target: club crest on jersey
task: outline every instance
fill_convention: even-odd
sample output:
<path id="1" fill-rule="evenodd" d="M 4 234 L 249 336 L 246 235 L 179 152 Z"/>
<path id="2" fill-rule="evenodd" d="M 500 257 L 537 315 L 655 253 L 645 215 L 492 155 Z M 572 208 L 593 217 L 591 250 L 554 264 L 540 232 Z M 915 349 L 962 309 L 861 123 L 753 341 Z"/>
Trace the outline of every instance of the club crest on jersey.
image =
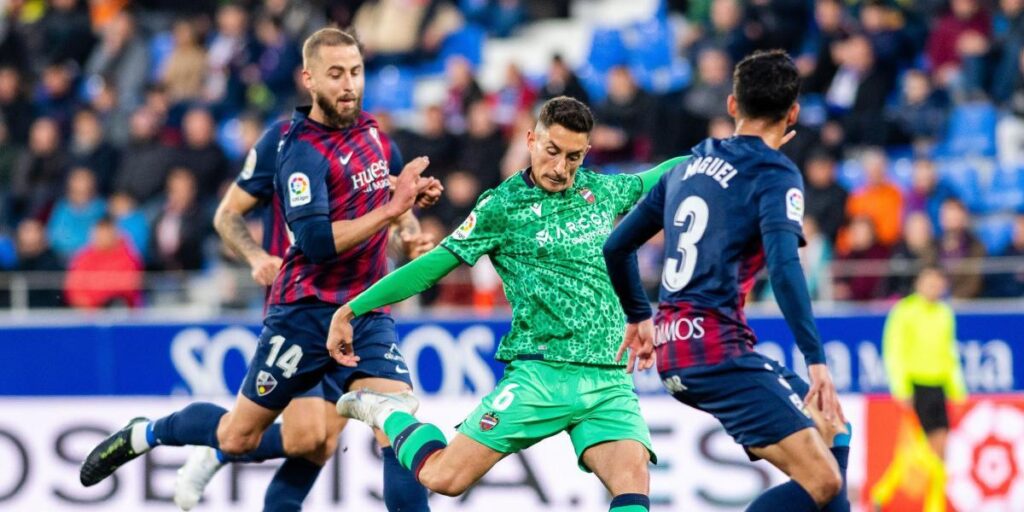
<path id="1" fill-rule="evenodd" d="M 305 205 L 311 203 L 311 192 L 310 181 L 307 175 L 301 172 L 294 172 L 288 178 L 288 193 L 290 206 L 293 207 Z"/>
<path id="2" fill-rule="evenodd" d="M 259 396 L 264 396 L 272 392 L 276 387 L 278 383 L 272 374 L 265 371 L 260 371 L 257 376 L 256 381 L 256 389 Z"/>
<path id="3" fill-rule="evenodd" d="M 475 212 L 471 212 L 465 220 L 455 231 L 452 235 L 452 238 L 459 240 L 464 240 L 469 237 L 476 225 L 476 219 Z"/>
<path id="4" fill-rule="evenodd" d="M 786 206 L 787 218 L 802 224 L 804 209 L 804 200 L 802 192 L 796 188 L 790 188 L 786 194 Z"/>
<path id="5" fill-rule="evenodd" d="M 496 427 L 499 423 L 499 419 L 494 412 L 489 412 L 484 414 L 481 418 L 480 422 L 480 426 L 481 430 L 485 431 L 489 431 Z"/>
<path id="6" fill-rule="evenodd" d="M 596 199 L 592 191 L 588 188 L 582 188 L 579 193 L 589 204 L 593 204 Z"/>

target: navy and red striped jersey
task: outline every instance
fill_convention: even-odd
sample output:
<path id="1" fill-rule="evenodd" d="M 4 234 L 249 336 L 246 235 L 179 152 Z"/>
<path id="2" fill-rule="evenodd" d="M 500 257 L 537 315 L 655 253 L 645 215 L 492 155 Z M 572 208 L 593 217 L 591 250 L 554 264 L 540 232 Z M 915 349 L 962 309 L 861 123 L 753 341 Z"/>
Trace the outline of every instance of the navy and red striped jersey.
<path id="1" fill-rule="evenodd" d="M 661 221 L 665 235 L 664 263 L 658 309 L 655 317 L 658 370 L 663 371 L 717 363 L 753 350 L 757 337 L 747 323 L 744 311 L 745 298 L 753 286 L 756 275 L 766 265 L 761 235 L 776 230 L 786 230 L 797 234 L 802 243 L 803 185 L 799 170 L 786 156 L 766 145 L 760 137 L 736 136 L 725 140 L 708 139 L 693 148 L 691 159 L 666 173 L 638 207 L 651 209 Z"/>
<path id="2" fill-rule="evenodd" d="M 263 133 L 248 153 L 242 169 L 235 181 L 238 186 L 263 203 L 262 217 L 263 225 L 263 234 L 262 245 L 268 254 L 283 258 L 292 241 L 284 217 L 283 207 L 274 185 L 276 176 L 278 151 L 290 125 L 291 119 L 274 121 Z M 404 162 L 397 146 L 386 137 L 382 137 L 388 150 L 389 168 L 396 173 L 402 169 Z"/>
<path id="3" fill-rule="evenodd" d="M 387 136 L 380 132 L 374 118 L 363 112 L 352 126 L 341 129 L 330 128 L 308 118 L 309 108 L 296 110 L 278 153 L 275 187 L 286 222 L 290 225 L 298 220 L 311 215 L 328 215 L 330 222 L 356 219 L 385 204 L 390 200 L 389 176 L 391 172 L 391 158 L 398 155 Z M 270 291 L 269 304 L 287 304 L 311 297 L 327 303 L 344 304 L 384 276 L 388 267 L 386 252 L 389 230 L 385 227 L 371 237 L 322 264 L 315 264 L 294 244 L 286 252 L 281 270 Z"/>

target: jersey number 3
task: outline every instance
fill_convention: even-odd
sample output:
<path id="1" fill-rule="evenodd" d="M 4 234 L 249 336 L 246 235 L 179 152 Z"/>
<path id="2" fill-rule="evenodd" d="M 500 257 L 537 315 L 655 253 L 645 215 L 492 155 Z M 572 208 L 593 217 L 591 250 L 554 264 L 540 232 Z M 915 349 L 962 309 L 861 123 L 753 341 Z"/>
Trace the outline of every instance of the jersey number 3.
<path id="1" fill-rule="evenodd" d="M 665 262 L 662 281 L 664 287 L 671 292 L 675 292 L 685 288 L 692 278 L 697 264 L 698 250 L 696 245 L 702 238 L 706 230 L 709 218 L 708 204 L 698 196 L 689 196 L 678 207 L 674 216 L 673 223 L 675 227 L 680 228 L 676 249 L 680 257 L 668 257 Z"/>

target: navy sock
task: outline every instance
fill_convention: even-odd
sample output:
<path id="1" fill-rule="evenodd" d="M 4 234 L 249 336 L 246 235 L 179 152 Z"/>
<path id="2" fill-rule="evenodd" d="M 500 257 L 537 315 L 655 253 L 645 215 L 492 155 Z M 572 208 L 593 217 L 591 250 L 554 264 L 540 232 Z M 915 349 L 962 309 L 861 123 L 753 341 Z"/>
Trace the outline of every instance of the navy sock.
<path id="1" fill-rule="evenodd" d="M 807 491 L 794 481 L 790 481 L 767 490 L 763 493 L 748 506 L 745 512 L 775 512 L 784 510 L 788 512 L 819 512 L 819 508 Z"/>
<path id="2" fill-rule="evenodd" d="M 170 415 L 151 422 L 147 428 L 147 440 L 150 446 L 162 445 L 175 446 L 195 445 L 219 448 L 217 437 L 217 430 L 220 419 L 228 411 L 214 403 L 192 403 L 183 409 Z"/>
<path id="3" fill-rule="evenodd" d="M 634 493 L 616 495 L 611 502 L 609 508 L 610 512 L 645 512 L 649 510 L 650 506 L 650 500 L 647 495 Z"/>
<path id="4" fill-rule="evenodd" d="M 218 450 L 218 459 L 222 462 L 228 463 L 233 462 L 241 462 L 245 463 L 260 462 L 267 460 L 287 457 L 283 445 L 281 426 L 279 423 L 274 423 L 265 431 L 257 448 L 252 451 L 239 455 L 233 455 L 225 454 Z"/>
<path id="5" fill-rule="evenodd" d="M 834 446 L 831 450 L 837 462 L 843 481 L 841 492 L 821 509 L 825 512 L 849 512 L 851 507 L 847 493 L 846 476 L 849 451 L 849 446 Z"/>
<path id="6" fill-rule="evenodd" d="M 416 479 L 412 472 L 401 465 L 392 447 L 383 447 L 382 451 L 383 465 L 383 496 L 386 508 L 390 512 L 429 512 L 427 491 Z"/>
<path id="7" fill-rule="evenodd" d="M 302 503 L 312 488 L 322 467 L 304 458 L 288 458 L 280 467 L 275 474 L 266 491 L 264 503 L 264 512 L 296 512 L 301 510 Z"/>

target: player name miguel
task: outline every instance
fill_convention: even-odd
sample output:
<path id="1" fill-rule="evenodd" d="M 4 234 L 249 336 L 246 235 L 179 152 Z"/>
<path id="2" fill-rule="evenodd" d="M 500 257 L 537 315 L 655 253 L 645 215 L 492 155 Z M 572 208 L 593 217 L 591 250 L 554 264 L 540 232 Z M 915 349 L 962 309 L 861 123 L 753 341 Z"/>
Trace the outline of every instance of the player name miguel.
<path id="1" fill-rule="evenodd" d="M 728 189 L 730 180 L 739 172 L 730 164 L 718 157 L 706 156 L 691 160 L 682 179 L 684 181 L 696 175 L 705 175 L 717 181 L 723 189 Z"/>

